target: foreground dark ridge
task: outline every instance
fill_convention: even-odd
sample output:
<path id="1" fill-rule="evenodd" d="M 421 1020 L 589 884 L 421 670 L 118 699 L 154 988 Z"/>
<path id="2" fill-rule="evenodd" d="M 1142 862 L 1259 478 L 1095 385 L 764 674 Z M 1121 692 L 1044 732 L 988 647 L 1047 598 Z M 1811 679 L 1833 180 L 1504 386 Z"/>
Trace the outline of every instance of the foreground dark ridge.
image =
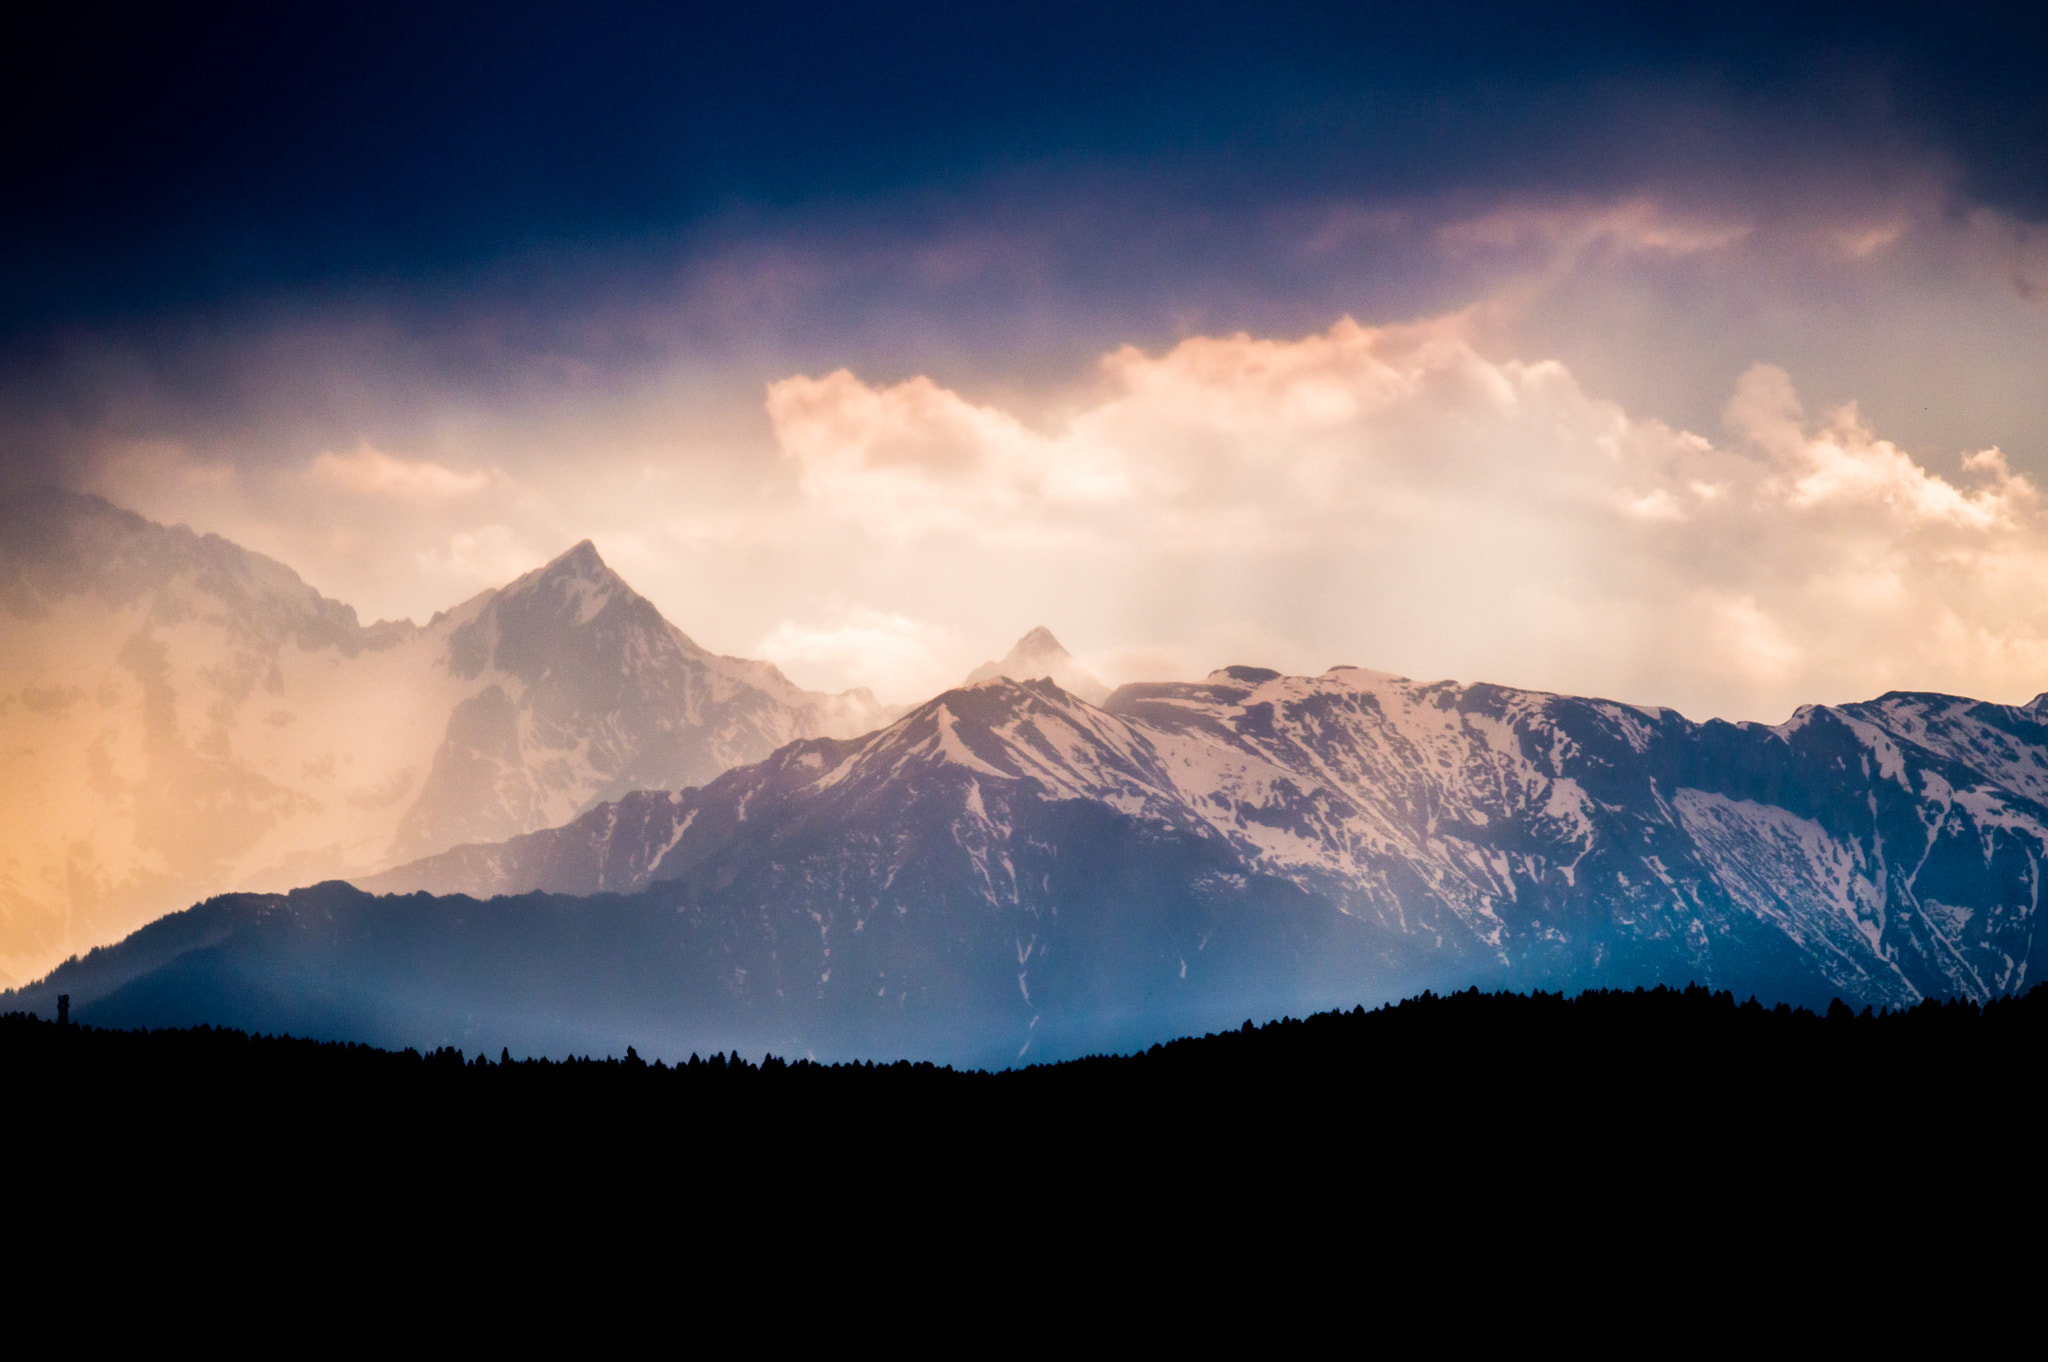
<path id="1" fill-rule="evenodd" d="M 428 1223 L 420 1261 L 432 1260 L 452 1226 L 481 1227 L 511 1243 L 536 1224 L 625 1221 L 749 1263 L 778 1262 L 798 1243 L 872 1247 L 879 1233 L 924 1246 L 1016 1241 L 1053 1262 L 1108 1230 L 1120 1246 L 1136 1231 L 1224 1251 L 1251 1233 L 1307 1243 L 1335 1227 L 1357 1242 L 1469 1249 L 1474 1225 L 1620 1233 L 1640 1247 L 1645 1226 L 1688 1242 L 1705 1225 L 1788 1223 L 1810 1230 L 2008 1222 L 2033 1193 L 2040 1057 L 2048 1051 L 2048 992 L 1864 1014 L 1763 1006 L 1697 987 L 1626 992 L 1425 995 L 1375 1010 L 1322 1013 L 1111 1055 L 995 1072 L 938 1066 L 738 1059 L 519 1061 L 264 1036 L 223 1029 L 113 1031 L 0 1015 L 0 1059 L 27 1190 L 19 1224 L 213 1223 L 225 1213 L 266 1229 L 266 1244 L 357 1223 Z"/>
<path id="2" fill-rule="evenodd" d="M 401 1095 L 514 1093 L 536 1097 L 604 1087 L 618 1092 L 692 1096 L 901 1094 L 912 1087 L 934 1097 L 1033 1096 L 1178 1082 L 1339 1073 L 1362 1067 L 1418 1083 L 1466 1084 L 1479 1068 L 1510 1060 L 1594 1061 L 1600 1083 L 1642 1086 L 1661 1072 L 1700 1082 L 1714 1077 L 1691 1065 L 1740 1058 L 1750 1079 L 1817 1077 L 1839 1065 L 1942 1057 L 1958 1061 L 2048 1046 L 2048 983 L 2020 995 L 1988 1001 L 1925 1001 L 1908 1009 L 1857 1013 L 1837 999 L 1824 1015 L 1781 1003 L 1772 1008 L 1701 987 L 1587 991 L 1572 997 L 1551 993 L 1427 993 L 1373 1010 L 1332 1011 L 1163 1043 L 1128 1055 L 1100 1055 L 995 1072 L 904 1060 L 826 1064 L 766 1055 L 756 1064 L 736 1053 L 648 1063 L 629 1047 L 625 1058 L 469 1058 L 458 1048 L 388 1050 L 363 1044 L 257 1034 L 217 1027 L 122 1030 L 60 1024 L 15 1011 L 0 1017 L 0 1068 L 15 1083 L 87 1080 L 96 1083 L 174 1084 L 215 1079 L 246 1085 L 342 1082 Z"/>

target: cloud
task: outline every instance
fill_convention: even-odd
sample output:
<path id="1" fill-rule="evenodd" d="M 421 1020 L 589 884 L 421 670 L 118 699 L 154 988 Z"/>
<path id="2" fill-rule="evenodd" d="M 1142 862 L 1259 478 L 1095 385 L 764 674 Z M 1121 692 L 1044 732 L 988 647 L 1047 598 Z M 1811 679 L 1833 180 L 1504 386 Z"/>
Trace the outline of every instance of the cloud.
<path id="1" fill-rule="evenodd" d="M 1835 234 L 1835 240 L 1844 254 L 1857 259 L 1866 258 L 1896 242 L 1907 231 L 1908 223 L 1895 220 L 1875 225 L 1838 230 Z"/>
<path id="2" fill-rule="evenodd" d="M 820 379 L 794 377 L 769 385 L 767 408 L 779 442 L 800 464 L 802 491 L 857 517 L 875 532 L 902 537 L 934 529 L 964 530 L 1007 523 L 1042 506 L 1082 507 L 1125 501 L 1132 493 L 1117 452 L 1085 440 L 1047 441 L 1009 414 L 972 404 L 922 376 L 884 389 L 871 388 L 843 369 Z"/>
<path id="3" fill-rule="evenodd" d="M 922 377 L 879 389 L 845 372 L 772 384 L 767 408 L 782 448 L 801 468 L 801 488 L 817 505 L 890 537 L 953 533 L 984 541 L 1109 537 L 1159 547 L 1229 546 L 1283 552 L 1381 538 L 1390 528 L 1469 509 L 1474 480 L 1533 499 L 1594 501 L 1611 489 L 1642 499 L 1657 488 L 1628 489 L 1616 471 L 1654 461 L 1644 452 L 1625 459 L 1623 445 L 1688 443 L 1659 425 L 1634 425 L 1614 406 L 1584 397 L 1561 365 L 1487 362 L 1460 336 L 1458 319 L 1406 327 L 1367 328 L 1345 318 L 1325 333 L 1294 341 L 1198 336 L 1156 358 L 1126 346 L 1100 361 L 1110 395 L 1050 433 L 1037 432 L 1003 410 L 976 405 Z"/>
<path id="4" fill-rule="evenodd" d="M 479 586 L 493 587 L 500 586 L 545 561 L 545 557 L 527 546 L 515 530 L 503 524 L 488 524 L 468 530 L 457 531 L 448 537 L 445 546 L 419 554 L 419 565 L 431 575 Z"/>
<path id="5" fill-rule="evenodd" d="M 1077 655 L 1075 661 L 1079 666 L 1113 688 L 1127 683 L 1178 680 L 1196 681 L 1215 666 L 1213 659 L 1207 663 L 1186 647 L 1167 644 L 1126 644 Z"/>
<path id="6" fill-rule="evenodd" d="M 886 698 L 899 696 L 924 697 L 957 683 L 966 668 L 956 657 L 960 649 L 944 628 L 931 622 L 857 605 L 841 605 L 830 623 L 781 622 L 758 642 L 752 651 L 808 683 L 835 689 L 861 685 Z"/>
<path id="7" fill-rule="evenodd" d="M 1995 242 L 2014 292 L 2035 304 L 2048 298 L 2048 223 L 2015 221 L 1984 209 L 1970 214 L 1969 226 L 1975 234 L 1989 238 Z"/>
<path id="8" fill-rule="evenodd" d="M 1595 248 L 1607 248 L 1625 253 L 1682 257 L 1723 250 L 1746 239 L 1755 228 L 1751 222 L 1723 215 L 1685 214 L 1644 196 L 1608 202 L 1510 204 L 1448 223 L 1437 231 L 1438 242 L 1454 250 L 1515 248 L 1535 244 L 1556 252 L 1574 254 Z"/>
<path id="9" fill-rule="evenodd" d="M 1985 573 L 2021 573 L 2036 508 L 1986 460 L 1962 467 L 1957 453 L 1995 446 L 2036 483 L 2047 471 L 2041 402 L 2043 234 L 1910 177 L 1883 193 L 1822 177 L 1803 186 L 1637 184 L 1542 201 L 1528 190 L 1261 204 L 1256 219 L 1201 220 L 1147 197 L 1050 211 L 1045 179 L 942 203 L 733 221 L 679 262 L 599 271 L 546 304 L 490 291 L 413 306 L 295 309 L 209 330 L 163 354 L 111 337 L 76 355 L 69 380 L 15 384 L 38 404 L 0 422 L 0 439 L 75 445 L 75 481 L 160 520 L 184 521 L 274 555 L 365 614 L 426 616 L 587 536 L 684 630 L 719 651 L 746 652 L 781 620 L 838 629 L 818 590 L 971 638 L 960 671 L 1041 621 L 1078 651 L 1127 648 L 1164 660 L 1094 668 L 1115 680 L 1243 662 L 1315 670 L 1334 662 L 1534 684 L 1769 717 L 1800 701 L 1916 684 L 2012 694 L 2034 686 L 2023 606 L 1984 597 Z M 1723 424 L 1736 376 L 1761 355 L 1789 368 L 1810 400 L 1749 429 Z M 1435 318 L 1404 327 L 1329 325 L 1342 306 L 1362 316 Z M 1896 222 L 1904 233 L 1856 258 L 1850 238 Z M 1908 642 L 1955 639 L 1943 657 Z"/>
<path id="10" fill-rule="evenodd" d="M 2048 530 L 2036 487 L 1990 448 L 1937 470 L 1870 430 L 1850 404 L 1810 420 L 1784 370 L 1758 364 L 1741 377 L 1725 411 L 1732 439 L 1716 442 L 1590 396 L 1563 364 L 1485 358 L 1456 318 L 1372 328 L 1347 320 L 1299 340 L 1198 336 L 1157 355 L 1126 347 L 1102 358 L 1099 396 L 1047 430 L 922 378 L 877 388 L 844 371 L 771 385 L 768 414 L 815 513 L 899 545 L 1033 552 L 1051 573 L 1090 571 L 1106 584 L 1169 577 L 1192 608 L 1341 651 L 1367 666 L 1430 662 L 1453 674 L 1779 717 L 1796 702 L 1919 686 L 2023 700 L 2048 683 Z"/>
<path id="11" fill-rule="evenodd" d="M 1994 448 L 1963 456 L 1961 469 L 1981 484 L 1970 493 L 1927 471 L 1893 443 L 1877 438 L 1860 423 L 1853 403 L 1834 412 L 1819 432 L 1808 432 L 1788 374 L 1770 365 L 1756 365 L 1743 375 L 1727 411 L 1730 425 L 1778 459 L 1790 481 L 1785 502 L 1795 509 L 1885 506 L 1903 527 L 1918 522 L 1946 522 L 1974 530 L 2011 529 L 2023 508 L 2032 507 L 2036 494 L 2031 482 L 2010 472 L 2001 451 Z"/>
<path id="12" fill-rule="evenodd" d="M 345 456 L 325 451 L 312 460 L 306 472 L 311 479 L 330 488 L 362 495 L 412 502 L 436 502 L 464 497 L 484 489 L 490 478 L 481 471 L 462 473 L 429 461 L 400 459 L 364 444 Z"/>

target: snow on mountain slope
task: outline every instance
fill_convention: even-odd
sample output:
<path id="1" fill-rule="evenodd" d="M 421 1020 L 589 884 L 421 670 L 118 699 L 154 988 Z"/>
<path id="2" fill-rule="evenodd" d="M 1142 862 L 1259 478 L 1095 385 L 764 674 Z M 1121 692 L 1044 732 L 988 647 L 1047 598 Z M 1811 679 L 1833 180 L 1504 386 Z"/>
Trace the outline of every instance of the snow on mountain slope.
<path id="1" fill-rule="evenodd" d="M 697 791 L 633 796 L 556 830 L 454 852 L 360 882 L 367 888 L 477 892 L 632 890 L 714 868 L 726 883 L 791 874 L 786 849 L 804 846 L 805 901 L 886 898 L 914 845 L 919 878 L 996 909 L 1034 900 L 1018 871 L 1024 807 L 1085 803 L 1220 856 L 1205 874 L 1279 878 L 1373 928 L 1459 959 L 1468 975 L 1549 987 L 1701 980 L 1824 1001 L 1829 992 L 1884 1005 L 1932 994 L 1982 997 L 2024 986 L 2048 967 L 2048 941 L 2037 947 L 2039 863 L 2048 851 L 2048 729 L 2041 704 L 2006 708 L 1935 696 L 1888 696 L 1864 705 L 1809 708 L 1783 726 L 1692 724 L 1676 713 L 1481 685 L 1422 683 L 1347 667 L 1313 678 L 1231 667 L 1201 683 L 1125 686 L 1099 710 L 1044 682 L 988 681 L 940 696 L 888 728 L 856 742 L 797 744 Z"/>
<path id="2" fill-rule="evenodd" d="M 0 504 L 0 817 L 0 970 L 31 978 L 68 953 L 117 938 L 149 918 L 226 888 L 286 886 L 387 865 L 473 838 L 497 838 L 562 822 L 593 803 L 641 786 L 695 784 L 801 736 L 859 733 L 892 716 L 863 692 L 831 697 L 800 691 L 767 664 L 713 655 L 690 641 L 605 567 L 587 543 L 502 590 L 484 593 L 423 626 L 398 621 L 363 627 L 349 607 L 322 597 L 283 565 L 216 538 L 160 526 L 91 498 L 46 491 Z"/>
<path id="3" fill-rule="evenodd" d="M 1254 1013 L 1391 993 L 1399 981 L 1450 977 L 1397 968 L 1405 944 L 1246 864 L 1208 820 L 1186 807 L 1145 732 L 1041 681 L 996 679 L 946 693 L 865 739 L 802 741 L 698 789 L 634 794 L 554 830 L 450 852 L 358 883 L 372 892 L 527 891 L 661 895 L 723 965 L 706 986 L 759 1019 L 793 1008 L 834 1021 L 830 1044 L 840 1053 L 895 1052 L 911 1029 L 950 1046 L 971 1035 L 1003 1035 L 1008 1057 L 1038 1043 L 1060 1053 L 1159 1025 L 1213 1027 Z M 676 968 L 703 967 L 698 946 Z"/>
<path id="4" fill-rule="evenodd" d="M 1023 683 L 998 678 L 938 696 L 879 732 L 851 741 L 821 740 L 792 744 L 761 763 L 729 772 L 703 789 L 640 792 L 593 810 L 565 827 L 529 834 L 498 845 L 470 845 L 356 882 L 377 892 L 514 892 L 540 888 L 566 893 L 629 892 L 673 876 L 762 828 L 774 835 L 808 816 L 857 827 L 860 840 L 888 840 L 913 821 L 912 810 L 937 810 L 971 842 L 982 881 L 988 878 L 986 830 L 1000 827 L 994 797 L 1022 787 L 1043 798 L 1092 801 L 1133 816 L 1210 838 L 1208 823 L 1184 808 L 1145 734 L 1042 681 Z"/>
<path id="5" fill-rule="evenodd" d="M 1269 798 L 1222 791 L 1241 808 L 1274 813 L 1246 832 L 1264 864 L 1344 896 L 1350 911 L 1407 922 L 1417 902 L 1445 912 L 1520 968 L 1576 978 L 1615 959 L 1638 971 L 1680 965 L 1708 977 L 1721 942 L 1749 938 L 1760 924 L 1786 940 L 1836 989 L 1875 1002 L 1904 1002 L 1929 993 L 1983 997 L 2037 980 L 2048 956 L 2035 950 L 2037 869 L 2048 835 L 2042 776 L 2048 773 L 2048 732 L 2040 706 L 2002 707 L 1937 696 L 1888 696 L 1864 705 L 1810 708 L 1784 726 L 1692 724 L 1673 713 L 1485 686 L 1425 685 L 1348 668 L 1310 679 L 1239 671 L 1200 687 L 1126 687 L 1108 707 L 1209 747 L 1244 748 L 1315 781 L 1328 800 L 1280 811 Z M 1939 877 L 1943 896 L 1927 902 L 1926 877 Z"/>

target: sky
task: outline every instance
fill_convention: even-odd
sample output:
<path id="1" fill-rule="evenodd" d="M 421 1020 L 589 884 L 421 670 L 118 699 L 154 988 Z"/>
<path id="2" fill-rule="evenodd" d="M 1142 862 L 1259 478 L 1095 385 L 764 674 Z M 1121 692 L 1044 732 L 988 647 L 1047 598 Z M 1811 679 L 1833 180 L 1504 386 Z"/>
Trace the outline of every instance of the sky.
<path id="1" fill-rule="evenodd" d="M 2048 90 L 2033 67 L 2048 21 L 1930 6 L 1267 6 L 1143 5 L 440 6 L 219 7 L 202 16 L 79 6 L 4 45 L 9 192 L 0 208 L 0 492 L 54 482 L 269 553 L 368 618 L 430 615 L 591 537 L 617 571 L 707 647 L 775 660 L 800 684 L 919 700 L 1044 623 L 1105 680 L 1191 678 L 1234 662 L 1312 673 L 1335 664 L 1586 694 L 1774 723 L 1800 705 L 1925 688 L 2024 702 L 2048 679 Z"/>

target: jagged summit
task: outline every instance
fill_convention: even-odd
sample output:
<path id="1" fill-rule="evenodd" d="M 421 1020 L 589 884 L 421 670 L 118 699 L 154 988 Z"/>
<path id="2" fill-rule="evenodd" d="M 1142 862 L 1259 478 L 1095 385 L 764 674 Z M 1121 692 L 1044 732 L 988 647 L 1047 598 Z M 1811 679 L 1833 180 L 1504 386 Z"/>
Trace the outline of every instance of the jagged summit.
<path id="1" fill-rule="evenodd" d="M 231 622 L 234 634 L 244 645 L 266 647 L 290 637 L 306 648 L 334 647 L 351 652 L 388 643 L 394 634 L 411 629 L 410 623 L 384 624 L 375 635 L 361 625 L 353 607 L 324 596 L 287 565 L 211 534 L 199 534 L 186 525 L 160 525 L 94 495 L 43 487 L 0 497 L 0 598 L 16 618 L 42 621 L 51 605 L 66 598 L 93 598 L 112 609 L 152 601 L 165 618 L 202 615 Z M 16 654 L 31 654 L 16 642 Z"/>
<path id="2" fill-rule="evenodd" d="M 1033 628 L 1018 641 L 1012 652 L 1046 652 L 1057 653 L 1063 656 L 1067 655 L 1065 649 L 1047 627 L 1041 625 Z"/>
<path id="3" fill-rule="evenodd" d="M 489 840 L 562 823 L 584 809 L 634 789 L 696 786 L 796 739 L 865 732 L 888 716 L 870 697 L 801 691 L 769 664 L 715 655 L 684 634 L 604 562 L 588 538 L 492 596 L 448 637 L 449 672 L 478 688 L 452 712 L 447 735 L 415 803 L 400 825 L 388 859 L 406 862 L 454 844 Z"/>
<path id="4" fill-rule="evenodd" d="M 604 562 L 590 539 L 584 539 L 546 563 L 520 576 L 499 591 L 499 600 L 508 600 L 530 592 L 574 593 L 585 601 L 600 605 L 615 594 L 637 600 L 638 594 Z"/>
<path id="5" fill-rule="evenodd" d="M 532 574 L 544 577 L 570 576 L 624 583 L 622 579 L 603 560 L 592 540 L 585 538 L 560 554 Z"/>
<path id="6" fill-rule="evenodd" d="M 1078 664 L 1047 627 L 1040 625 L 1027 632 L 1001 660 L 986 662 L 972 671 L 965 680 L 970 685 L 999 676 L 1021 681 L 1048 676 L 1064 690 L 1096 705 L 1102 704 L 1110 695 L 1110 688 Z"/>
<path id="7" fill-rule="evenodd" d="M 606 564 L 590 539 L 586 538 L 564 551 L 533 574 L 545 578 L 570 577 L 592 580 L 622 581 Z"/>

